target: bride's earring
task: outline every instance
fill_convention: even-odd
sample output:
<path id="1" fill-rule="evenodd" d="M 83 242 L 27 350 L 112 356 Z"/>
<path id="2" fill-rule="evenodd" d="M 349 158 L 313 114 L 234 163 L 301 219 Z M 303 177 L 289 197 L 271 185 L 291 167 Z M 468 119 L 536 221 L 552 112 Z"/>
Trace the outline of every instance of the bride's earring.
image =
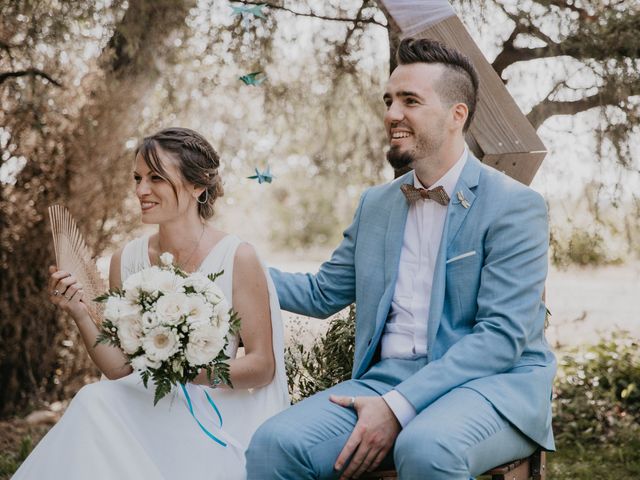
<path id="1" fill-rule="evenodd" d="M 200 204 L 205 204 L 208 202 L 209 198 L 208 189 L 204 189 L 205 197 L 204 201 L 200 201 L 200 197 L 203 194 L 200 194 L 200 196 L 196 197 L 196 201 Z"/>

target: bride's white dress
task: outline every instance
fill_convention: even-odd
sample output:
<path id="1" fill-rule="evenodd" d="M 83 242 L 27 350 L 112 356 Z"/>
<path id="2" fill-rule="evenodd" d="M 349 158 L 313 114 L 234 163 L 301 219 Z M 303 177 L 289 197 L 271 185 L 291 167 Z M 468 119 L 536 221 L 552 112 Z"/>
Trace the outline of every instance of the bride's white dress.
<path id="1" fill-rule="evenodd" d="M 187 385 L 197 418 L 213 435 L 228 444 L 224 447 L 214 441 L 203 432 L 189 411 L 185 397 L 179 387 L 153 407 L 153 382 L 145 389 L 137 372 L 115 381 L 103 380 L 83 387 L 73 399 L 63 417 L 41 441 L 16 473 L 13 479 L 183 479 L 241 479 L 245 477 L 244 452 L 253 433 L 262 422 L 289 405 L 283 351 L 283 330 L 278 300 L 269 274 L 265 271 L 269 287 L 273 345 L 276 367 L 272 382 L 264 387 L 249 390 L 213 389 L 191 384 Z M 241 242 L 236 236 L 228 235 L 215 245 L 198 270 L 208 274 L 224 270 L 224 274 L 215 281 L 232 303 L 233 255 Z M 148 237 L 140 237 L 127 244 L 122 255 L 121 265 L 122 281 L 131 274 L 149 266 Z M 217 416 L 203 394 L 206 389 L 219 410 L 223 420 L 221 429 Z M 231 357 L 235 357 L 239 342 L 235 338 L 228 351 Z"/>

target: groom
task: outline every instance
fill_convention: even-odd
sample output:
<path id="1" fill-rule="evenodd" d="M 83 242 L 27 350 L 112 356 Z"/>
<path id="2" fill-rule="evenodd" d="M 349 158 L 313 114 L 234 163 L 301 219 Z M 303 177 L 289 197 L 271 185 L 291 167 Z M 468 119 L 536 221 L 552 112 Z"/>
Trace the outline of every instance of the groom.
<path id="1" fill-rule="evenodd" d="M 391 74 L 383 97 L 387 108 L 384 121 L 391 147 L 387 158 L 394 168 L 409 166 L 414 170 L 388 184 L 371 188 L 362 195 L 352 224 L 344 233 L 344 240 L 315 275 L 285 273 L 271 269 L 282 309 L 315 317 L 326 317 L 356 301 L 355 358 L 352 379 L 310 397 L 267 421 L 255 434 L 246 454 L 249 479 L 353 478 L 393 461 L 401 479 L 429 479 L 466 480 L 502 463 L 531 454 L 539 446 L 553 450 L 550 399 L 555 360 L 544 338 L 545 308 L 542 297 L 547 268 L 548 229 L 546 206 L 539 194 L 479 162 L 468 151 L 463 139 L 476 107 L 478 80 L 474 67 L 462 53 L 427 39 L 404 39 L 397 52 L 398 66 Z"/>

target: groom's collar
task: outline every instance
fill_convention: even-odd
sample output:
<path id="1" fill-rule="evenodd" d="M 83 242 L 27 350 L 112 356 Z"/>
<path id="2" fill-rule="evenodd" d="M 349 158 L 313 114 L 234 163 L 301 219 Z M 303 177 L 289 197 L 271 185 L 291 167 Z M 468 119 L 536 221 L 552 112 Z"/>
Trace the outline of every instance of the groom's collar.
<path id="1" fill-rule="evenodd" d="M 443 187 L 447 194 L 450 196 L 454 190 L 468 157 L 468 147 L 465 145 L 462 153 L 456 162 L 449 169 L 444 175 L 428 187 L 422 184 L 416 174 L 415 170 L 412 172 L 414 173 L 413 178 L 414 187 L 419 188 L 433 189 L 439 186 Z"/>
<path id="2" fill-rule="evenodd" d="M 481 161 L 476 158 L 467 147 L 466 151 L 467 153 L 466 160 L 456 183 L 456 187 L 460 182 L 464 182 L 467 187 L 471 189 L 475 188 L 478 184 L 482 165 Z M 415 176 L 413 169 L 394 180 L 393 183 L 396 183 L 398 190 L 401 185 L 406 183 L 413 184 Z"/>

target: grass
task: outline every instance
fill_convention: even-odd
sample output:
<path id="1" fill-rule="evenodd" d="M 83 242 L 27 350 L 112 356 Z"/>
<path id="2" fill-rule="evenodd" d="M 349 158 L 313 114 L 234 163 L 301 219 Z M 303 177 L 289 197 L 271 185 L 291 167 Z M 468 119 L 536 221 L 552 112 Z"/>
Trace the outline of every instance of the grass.
<path id="1" fill-rule="evenodd" d="M 33 442 L 31 436 L 28 435 L 21 438 L 18 444 L 15 452 L 13 451 L 0 453 L 0 480 L 9 479 L 12 474 L 16 471 L 19 466 L 33 449 Z"/>
<path id="2" fill-rule="evenodd" d="M 583 479 L 614 480 L 628 480 L 640 478 L 640 438 L 636 438 L 619 445 L 610 445 L 562 446 L 554 453 L 547 456 L 548 479 L 556 480 L 579 480 Z"/>

